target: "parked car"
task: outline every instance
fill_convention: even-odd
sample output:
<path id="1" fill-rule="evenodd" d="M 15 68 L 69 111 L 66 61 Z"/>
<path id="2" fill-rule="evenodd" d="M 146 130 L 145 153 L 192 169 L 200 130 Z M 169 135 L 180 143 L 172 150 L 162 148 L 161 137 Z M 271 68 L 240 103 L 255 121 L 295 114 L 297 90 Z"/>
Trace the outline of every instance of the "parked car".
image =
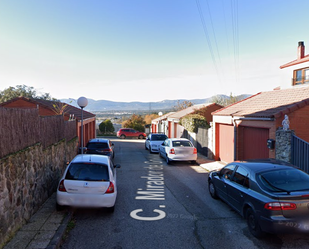
<path id="1" fill-rule="evenodd" d="M 287 163 L 271 159 L 264 160 L 241 162 L 233 162 L 227 165 L 219 171 L 211 172 L 208 177 L 209 191 L 210 195 L 214 198 L 220 198 L 244 217 L 247 221 L 249 231 L 256 237 L 261 237 L 266 233 L 276 233 L 309 232 L 309 175 L 297 168 Z"/>
<path id="2" fill-rule="evenodd" d="M 146 134 L 144 132 L 140 132 L 135 130 L 131 128 L 124 128 L 120 129 L 117 133 L 117 137 L 119 137 L 123 139 L 127 138 L 128 137 L 137 137 L 139 139 L 144 139 L 146 138 Z"/>
<path id="3" fill-rule="evenodd" d="M 102 208 L 100 207 L 108 208 L 110 212 L 114 211 L 115 203 L 117 195 L 116 174 L 116 168 L 120 168 L 119 164 L 114 165 L 109 156 L 80 154 L 73 159 L 67 167 L 62 177 L 59 182 L 56 195 L 57 209 L 61 209 L 65 206 Z"/>
<path id="4" fill-rule="evenodd" d="M 191 161 L 192 164 L 196 163 L 197 157 L 197 150 L 193 145 L 190 140 L 183 138 L 170 138 L 168 139 L 167 139 L 160 145 L 159 150 L 159 155 L 166 159 L 167 164 L 169 164 L 173 161 Z"/>
<path id="5" fill-rule="evenodd" d="M 109 157 L 114 158 L 115 154 L 114 149 L 114 144 L 108 139 L 96 138 L 88 141 L 88 142 L 85 149 L 85 154 L 97 154 L 111 156 Z"/>
<path id="6" fill-rule="evenodd" d="M 164 134 L 154 133 L 152 133 L 148 135 L 145 142 L 145 149 L 150 151 L 150 153 L 157 152 L 159 152 L 159 148 L 162 143 L 167 139 L 167 136 Z"/>

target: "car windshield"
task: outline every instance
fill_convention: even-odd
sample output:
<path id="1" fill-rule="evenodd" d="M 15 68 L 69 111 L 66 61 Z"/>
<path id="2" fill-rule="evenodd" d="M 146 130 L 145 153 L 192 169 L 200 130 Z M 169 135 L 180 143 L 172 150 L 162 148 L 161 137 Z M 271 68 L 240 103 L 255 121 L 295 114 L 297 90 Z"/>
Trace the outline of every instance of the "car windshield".
<path id="1" fill-rule="evenodd" d="M 274 192 L 288 192 L 309 190 L 309 175 L 302 171 L 297 169 L 291 168 L 292 169 L 287 169 L 273 170 L 261 173 L 258 176 L 258 181 L 263 184 L 261 185 L 267 188 L 267 190 Z"/>
<path id="2" fill-rule="evenodd" d="M 173 147 L 192 147 L 192 144 L 188 141 L 173 141 L 172 143 Z"/>
<path id="3" fill-rule="evenodd" d="M 109 181 L 109 179 L 108 166 L 104 164 L 88 163 L 71 163 L 67 172 L 65 179 L 70 180 L 78 180 L 97 181 Z"/>
<path id="4" fill-rule="evenodd" d="M 108 149 L 109 147 L 107 143 L 102 143 L 103 142 L 99 143 L 88 143 L 86 147 L 89 149 Z"/>
<path id="5" fill-rule="evenodd" d="M 152 135 L 151 138 L 152 141 L 162 141 L 166 140 L 167 136 L 165 135 Z"/>

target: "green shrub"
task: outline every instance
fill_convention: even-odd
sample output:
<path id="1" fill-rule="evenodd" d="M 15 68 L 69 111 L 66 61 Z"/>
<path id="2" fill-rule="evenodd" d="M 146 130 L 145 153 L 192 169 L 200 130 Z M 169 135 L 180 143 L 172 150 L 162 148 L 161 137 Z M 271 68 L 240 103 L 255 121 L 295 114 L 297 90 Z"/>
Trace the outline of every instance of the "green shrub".
<path id="1" fill-rule="evenodd" d="M 180 120 L 180 124 L 187 130 L 190 132 L 198 133 L 197 132 L 199 127 L 200 128 L 210 128 L 210 126 L 205 117 L 201 115 L 197 114 L 192 114 L 186 116 Z"/>

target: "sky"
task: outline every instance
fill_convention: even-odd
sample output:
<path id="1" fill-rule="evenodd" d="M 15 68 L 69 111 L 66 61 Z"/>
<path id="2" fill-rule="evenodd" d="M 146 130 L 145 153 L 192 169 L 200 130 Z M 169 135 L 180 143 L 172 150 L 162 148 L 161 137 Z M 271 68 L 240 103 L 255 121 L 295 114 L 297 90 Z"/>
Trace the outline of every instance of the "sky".
<path id="1" fill-rule="evenodd" d="M 303 41 L 309 45 L 309 33 L 308 29 L 309 17 L 305 10 L 309 9 L 309 0 L 303 0 L 142 0 L 0 0 L 0 91 L 12 86 L 23 85 L 35 88 L 38 94 L 48 93 L 53 97 L 59 99 L 78 98 L 82 96 L 90 99 L 126 102 L 154 102 L 166 100 L 191 99 L 205 99 L 217 94 L 255 94 L 262 91 L 268 91 L 280 85 L 282 76 L 281 65 L 296 59 L 298 42 Z"/>

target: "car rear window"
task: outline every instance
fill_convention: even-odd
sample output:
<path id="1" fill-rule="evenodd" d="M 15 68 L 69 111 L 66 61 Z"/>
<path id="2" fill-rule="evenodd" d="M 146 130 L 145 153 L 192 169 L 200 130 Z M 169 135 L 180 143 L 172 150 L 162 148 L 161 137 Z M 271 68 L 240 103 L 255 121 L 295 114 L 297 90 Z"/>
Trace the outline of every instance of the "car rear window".
<path id="1" fill-rule="evenodd" d="M 86 147 L 89 149 L 108 149 L 109 147 L 108 143 L 102 143 L 104 142 L 96 143 L 91 142 L 93 143 L 88 143 Z"/>
<path id="2" fill-rule="evenodd" d="M 70 180 L 78 180 L 97 181 L 109 181 L 109 179 L 108 166 L 104 164 L 88 163 L 71 163 L 67 172 L 65 179 Z"/>
<path id="3" fill-rule="evenodd" d="M 292 169 L 288 169 L 274 170 L 261 173 L 258 176 L 258 181 L 266 188 L 270 191 L 275 192 L 279 192 L 288 191 L 286 192 L 300 191 L 309 190 L 309 175 L 302 171 L 297 169 L 291 168 Z"/>
<path id="4" fill-rule="evenodd" d="M 172 143 L 173 147 L 192 147 L 192 144 L 188 141 L 173 141 Z"/>
<path id="5" fill-rule="evenodd" d="M 166 140 L 167 136 L 165 135 L 152 135 L 151 138 L 152 141 L 162 141 Z"/>

